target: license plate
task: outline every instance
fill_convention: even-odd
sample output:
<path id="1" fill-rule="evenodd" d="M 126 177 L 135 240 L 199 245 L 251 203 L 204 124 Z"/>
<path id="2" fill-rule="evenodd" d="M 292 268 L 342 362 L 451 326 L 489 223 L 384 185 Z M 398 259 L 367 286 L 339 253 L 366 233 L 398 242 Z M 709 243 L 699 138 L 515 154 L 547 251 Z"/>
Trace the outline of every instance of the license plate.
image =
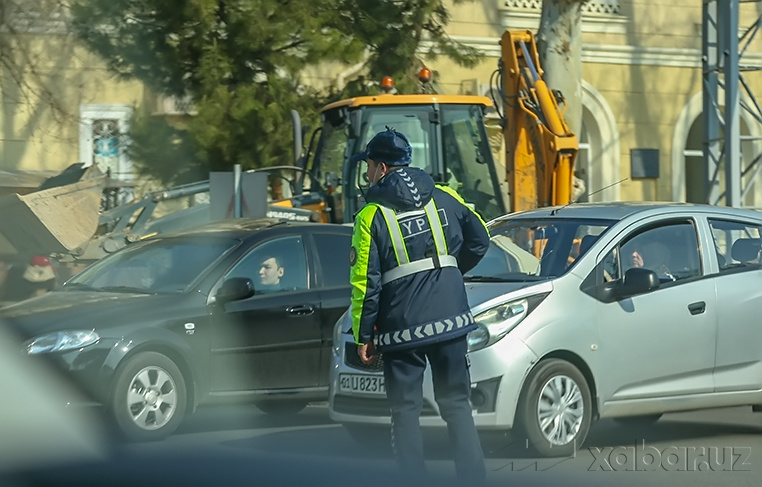
<path id="1" fill-rule="evenodd" d="M 340 390 L 343 392 L 350 392 L 358 394 L 379 395 L 385 395 L 384 376 L 377 376 L 354 374 L 341 374 L 339 379 L 340 385 Z"/>

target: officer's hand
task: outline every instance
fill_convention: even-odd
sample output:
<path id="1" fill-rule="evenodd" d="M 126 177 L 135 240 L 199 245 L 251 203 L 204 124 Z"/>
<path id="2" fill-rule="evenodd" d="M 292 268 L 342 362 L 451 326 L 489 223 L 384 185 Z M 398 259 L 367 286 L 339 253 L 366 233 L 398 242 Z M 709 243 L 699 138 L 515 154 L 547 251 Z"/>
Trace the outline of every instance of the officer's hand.
<path id="1" fill-rule="evenodd" d="M 375 359 L 375 346 L 373 342 L 368 343 L 360 346 L 358 346 L 357 350 L 361 360 L 364 364 L 368 364 L 372 363 Z"/>

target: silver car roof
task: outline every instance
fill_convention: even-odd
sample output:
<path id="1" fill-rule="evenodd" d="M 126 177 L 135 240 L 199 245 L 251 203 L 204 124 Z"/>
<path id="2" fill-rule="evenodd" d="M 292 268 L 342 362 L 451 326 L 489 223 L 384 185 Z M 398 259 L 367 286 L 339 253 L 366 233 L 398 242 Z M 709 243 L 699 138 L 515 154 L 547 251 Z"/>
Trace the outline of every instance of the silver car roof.
<path id="1" fill-rule="evenodd" d="M 497 218 L 492 222 L 518 218 L 559 218 L 582 219 L 602 219 L 620 221 L 632 215 L 640 213 L 643 217 L 651 214 L 686 213 L 684 212 L 721 214 L 727 217 L 750 218 L 762 220 L 762 213 L 754 210 L 701 204 L 674 202 L 657 202 L 634 201 L 630 202 L 614 202 L 574 203 L 563 206 L 546 207 L 507 214 Z"/>

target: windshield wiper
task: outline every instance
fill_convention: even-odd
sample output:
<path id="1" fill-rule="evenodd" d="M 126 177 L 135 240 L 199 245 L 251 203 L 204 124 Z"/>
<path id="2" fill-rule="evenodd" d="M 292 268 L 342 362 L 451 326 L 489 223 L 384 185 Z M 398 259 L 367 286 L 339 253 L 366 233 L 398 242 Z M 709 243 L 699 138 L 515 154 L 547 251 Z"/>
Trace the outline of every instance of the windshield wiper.
<path id="1" fill-rule="evenodd" d="M 62 287 L 63 290 L 96 290 L 96 289 L 89 285 L 82 283 L 76 282 L 72 282 L 74 283 L 68 283 L 63 286 Z"/>
<path id="2" fill-rule="evenodd" d="M 129 286 L 107 286 L 98 289 L 104 291 L 118 292 L 131 293 L 150 294 L 154 294 L 155 292 L 141 288 Z"/>
<path id="3" fill-rule="evenodd" d="M 463 279 L 467 281 L 482 282 L 510 282 L 516 280 L 503 277 L 489 276 L 475 276 L 466 274 Z"/>
<path id="4" fill-rule="evenodd" d="M 500 277 L 496 276 L 480 276 L 464 275 L 464 280 L 468 282 L 522 282 L 546 280 L 547 277 L 518 273 L 514 273 L 509 276 Z"/>

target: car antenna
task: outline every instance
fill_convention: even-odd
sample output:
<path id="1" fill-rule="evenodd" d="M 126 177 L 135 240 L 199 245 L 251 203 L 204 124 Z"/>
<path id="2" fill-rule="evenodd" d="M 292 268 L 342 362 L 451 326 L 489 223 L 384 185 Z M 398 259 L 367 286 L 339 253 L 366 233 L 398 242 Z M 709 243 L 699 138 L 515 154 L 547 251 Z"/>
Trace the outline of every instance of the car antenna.
<path id="1" fill-rule="evenodd" d="M 629 179 L 630 178 L 623 178 L 623 179 L 599 189 L 593 192 L 587 194 L 586 196 L 589 197 L 621 183 Z M 566 208 L 577 201 L 571 201 L 565 205 L 558 208 L 556 208 L 551 211 L 551 216 L 555 216 L 560 210 Z"/>

